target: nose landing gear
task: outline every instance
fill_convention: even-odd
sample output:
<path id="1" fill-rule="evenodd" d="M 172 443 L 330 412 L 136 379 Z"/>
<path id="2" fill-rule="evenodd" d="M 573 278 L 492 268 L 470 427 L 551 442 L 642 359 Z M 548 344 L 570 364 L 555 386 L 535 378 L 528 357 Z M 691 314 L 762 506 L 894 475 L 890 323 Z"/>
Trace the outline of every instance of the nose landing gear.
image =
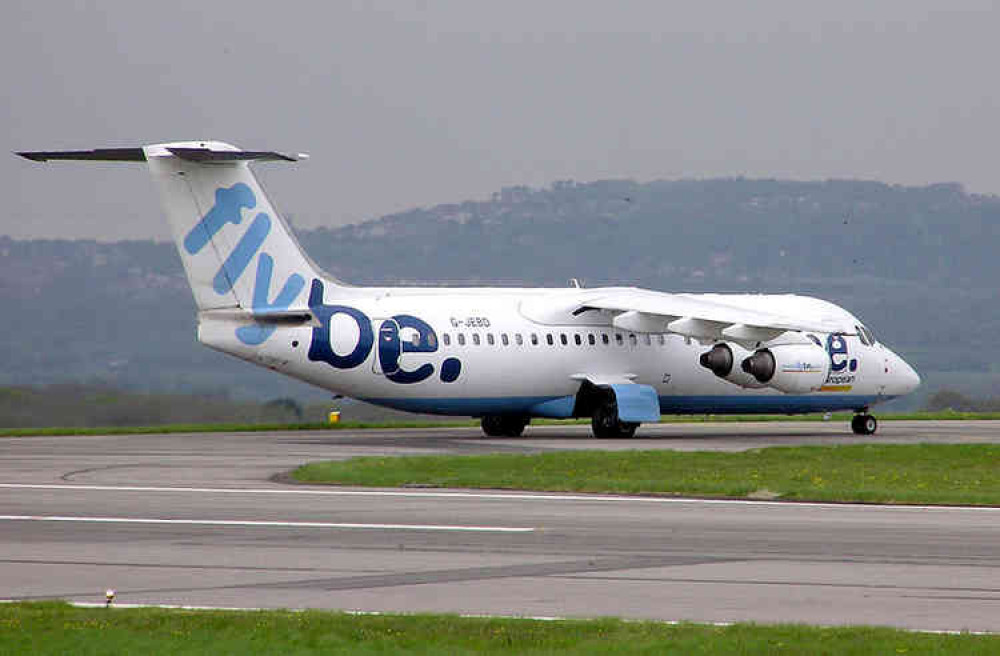
<path id="1" fill-rule="evenodd" d="M 852 418 L 851 425 L 852 430 L 855 434 L 862 435 L 872 435 L 877 431 L 878 423 L 875 417 L 865 412 L 857 414 Z"/>

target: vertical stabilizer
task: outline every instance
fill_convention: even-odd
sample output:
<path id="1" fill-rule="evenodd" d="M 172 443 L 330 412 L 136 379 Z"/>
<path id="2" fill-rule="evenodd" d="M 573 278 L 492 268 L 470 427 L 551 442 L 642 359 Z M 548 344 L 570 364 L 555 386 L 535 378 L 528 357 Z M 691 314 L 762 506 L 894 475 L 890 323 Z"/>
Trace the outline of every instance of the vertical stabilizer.
<path id="1" fill-rule="evenodd" d="M 203 323 L 212 313 L 241 347 L 260 345 L 274 333 L 278 321 L 305 321 L 309 316 L 309 289 L 320 280 L 329 288 L 341 290 L 343 286 L 323 274 L 304 253 L 288 227 L 267 198 L 249 166 L 252 161 L 296 161 L 296 157 L 269 151 L 246 151 L 221 142 L 203 141 L 158 144 L 140 147 L 61 151 L 30 151 L 17 153 L 32 161 L 68 160 L 146 162 L 162 198 L 175 241 Z M 205 341 L 212 347 L 235 353 L 229 338 Z"/>
<path id="2" fill-rule="evenodd" d="M 243 151 L 221 142 L 180 142 L 147 146 L 142 149 L 154 180 L 160 191 L 169 222 L 199 310 L 238 308 L 262 314 L 306 307 L 308 280 L 322 276 L 302 250 L 284 221 L 270 203 L 249 166 L 251 160 L 295 160 L 279 153 Z"/>

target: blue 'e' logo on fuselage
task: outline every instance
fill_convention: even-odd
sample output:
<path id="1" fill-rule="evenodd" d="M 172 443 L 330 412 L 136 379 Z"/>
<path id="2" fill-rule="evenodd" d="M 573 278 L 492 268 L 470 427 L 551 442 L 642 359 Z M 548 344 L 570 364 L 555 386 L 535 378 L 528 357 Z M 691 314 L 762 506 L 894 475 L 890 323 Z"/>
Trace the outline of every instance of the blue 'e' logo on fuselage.
<path id="1" fill-rule="evenodd" d="M 848 348 L 844 335 L 836 333 L 828 335 L 827 342 L 827 349 L 830 359 L 830 369 L 831 373 L 837 373 L 849 368 L 851 372 L 856 371 L 858 363 L 856 359 L 849 359 Z"/>
<path id="2" fill-rule="evenodd" d="M 309 360 L 324 362 L 337 369 L 353 369 L 365 362 L 373 349 L 376 339 L 370 318 L 360 310 L 344 305 L 330 305 L 323 303 L 324 287 L 320 280 L 313 279 L 308 302 L 310 310 L 320 325 L 314 327 L 308 355 Z M 379 330 L 376 355 L 383 375 L 391 381 L 402 384 L 410 384 L 424 381 L 434 374 L 435 368 L 431 363 L 425 363 L 412 370 L 403 369 L 398 362 L 404 353 L 435 353 L 438 349 L 437 335 L 431 326 L 417 317 L 406 314 L 398 314 L 383 323 Z M 357 342 L 349 352 L 342 355 L 335 352 L 332 346 L 332 318 L 338 314 L 346 316 L 356 324 L 358 332 Z M 440 377 L 443 382 L 452 382 L 458 378 L 461 370 L 461 362 L 456 358 L 447 358 L 442 362 Z M 416 336 L 411 340 L 401 339 L 399 332 L 403 329 L 410 329 Z"/>

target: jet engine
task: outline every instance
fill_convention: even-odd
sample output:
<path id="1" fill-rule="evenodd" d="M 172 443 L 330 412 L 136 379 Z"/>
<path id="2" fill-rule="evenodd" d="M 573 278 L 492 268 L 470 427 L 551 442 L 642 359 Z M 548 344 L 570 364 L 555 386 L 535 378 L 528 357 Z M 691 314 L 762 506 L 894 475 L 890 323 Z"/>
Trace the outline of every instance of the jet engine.
<path id="1" fill-rule="evenodd" d="M 759 349 L 742 361 L 741 368 L 758 382 L 787 393 L 804 393 L 818 390 L 826 380 L 829 372 L 830 358 L 827 352 L 819 346 L 812 344 L 785 344 Z"/>
<path id="2" fill-rule="evenodd" d="M 754 377 L 738 368 L 735 364 L 750 356 L 751 352 L 736 344 L 721 342 L 715 344 L 711 349 L 700 356 L 700 364 L 713 372 L 716 376 L 745 388 L 757 388 L 766 387 L 765 383 L 758 382 Z"/>

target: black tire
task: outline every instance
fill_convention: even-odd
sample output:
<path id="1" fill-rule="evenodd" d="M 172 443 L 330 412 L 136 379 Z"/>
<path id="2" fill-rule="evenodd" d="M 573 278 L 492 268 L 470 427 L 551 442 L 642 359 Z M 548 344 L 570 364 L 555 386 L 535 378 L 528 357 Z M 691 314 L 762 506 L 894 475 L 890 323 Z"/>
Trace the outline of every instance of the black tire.
<path id="1" fill-rule="evenodd" d="M 487 415 L 482 417 L 481 422 L 482 429 L 485 435 L 493 437 L 520 437 L 524 429 L 529 423 L 530 419 L 526 417 L 506 415 Z"/>
<path id="2" fill-rule="evenodd" d="M 525 428 L 530 422 L 530 418 L 517 416 L 506 416 L 504 419 L 504 435 L 508 437 L 520 437 L 522 434 Z"/>
<path id="3" fill-rule="evenodd" d="M 869 414 L 861 414 L 853 416 L 851 423 L 852 430 L 855 434 L 862 435 L 872 435 L 877 431 L 878 423 L 875 417 Z"/>
<path id="4" fill-rule="evenodd" d="M 596 407 L 592 419 L 592 429 L 594 437 L 600 439 L 625 439 L 633 437 L 639 424 L 619 421 L 618 416 L 617 405 L 610 400 Z"/>
<path id="5" fill-rule="evenodd" d="M 482 429 L 485 435 L 493 437 L 500 437 L 505 435 L 504 431 L 505 427 L 504 417 L 500 415 L 487 415 L 482 417 L 481 422 Z"/>

